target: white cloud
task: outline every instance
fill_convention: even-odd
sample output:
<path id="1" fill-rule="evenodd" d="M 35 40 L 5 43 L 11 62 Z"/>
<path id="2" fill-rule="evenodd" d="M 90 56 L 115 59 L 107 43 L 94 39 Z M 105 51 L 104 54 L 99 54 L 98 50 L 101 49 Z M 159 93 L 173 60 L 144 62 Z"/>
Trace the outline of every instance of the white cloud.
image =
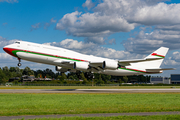
<path id="1" fill-rule="evenodd" d="M 128 59 L 132 58 L 130 59 L 135 59 L 145 57 L 145 56 L 137 54 L 132 54 L 128 52 L 123 51 L 119 51 L 115 50 L 116 49 L 102 47 L 98 45 L 91 42 L 87 43 L 81 41 L 79 42 L 76 40 L 70 39 L 66 39 L 60 42 L 45 43 L 46 45 L 50 45 L 64 48 L 72 50 L 78 52 L 85 54 L 97 56 L 102 57 L 114 59 Z"/>
<path id="2" fill-rule="evenodd" d="M 4 53 L 0 53 L 0 60 L 12 60 L 13 59 L 12 56 L 8 55 L 10 54 Z"/>
<path id="3" fill-rule="evenodd" d="M 137 10 L 134 14 L 133 16 L 128 16 L 129 21 L 132 22 L 139 23 L 145 25 L 165 25 L 180 24 L 180 15 L 179 17 L 178 13 L 180 10 L 180 4 L 172 4 L 158 3 L 158 4 L 151 6 L 145 6 L 141 8 L 137 8 Z"/>
<path id="4" fill-rule="evenodd" d="M 81 14 L 81 13 L 76 11 L 72 13 L 64 15 L 64 17 L 57 23 L 56 28 L 56 29 L 61 30 L 66 30 L 66 32 L 67 34 L 79 37 L 88 37 L 86 40 L 97 43 L 104 43 L 104 38 L 102 42 L 101 40 L 103 39 L 93 39 L 96 37 L 104 37 L 110 34 L 117 32 L 127 32 L 135 28 L 134 24 L 129 24 L 123 17 L 115 15 L 113 16 L 101 15 L 98 13 L 89 13 Z"/>
<path id="5" fill-rule="evenodd" d="M 71 13 L 65 14 L 62 19 L 60 19 L 58 23 L 56 25 L 56 29 L 59 30 L 65 30 L 68 35 L 70 35 L 80 37 L 85 37 L 86 42 L 87 40 L 93 42 L 97 44 L 105 44 L 105 40 L 104 37 L 106 37 L 114 33 L 121 32 L 128 32 L 132 30 L 137 26 L 141 24 L 142 25 L 162 25 L 166 26 L 169 25 L 180 24 L 180 18 L 178 14 L 180 10 L 180 4 L 167 4 L 162 2 L 165 1 L 170 1 L 168 0 L 152 0 L 154 1 L 146 0 L 112 0 L 114 1 L 107 0 L 103 0 L 101 3 L 97 4 L 97 6 L 93 8 L 93 12 L 88 12 L 84 13 L 76 11 Z M 90 0 L 86 0 L 86 1 L 83 5 L 84 7 L 88 7 L 89 10 L 92 6 L 92 1 Z M 94 37 L 99 37 L 99 38 L 103 37 L 103 39 L 94 39 Z"/>
<path id="6" fill-rule="evenodd" d="M 7 40 L 7 39 L 2 37 L 1 35 L 0 37 L 0 47 L 4 47 L 5 46 L 13 43 L 20 40 L 17 39 L 9 40 Z"/>
<path id="7" fill-rule="evenodd" d="M 178 51 L 174 52 L 172 54 L 171 60 L 175 60 L 176 62 L 180 62 L 180 52 Z"/>
<path id="8" fill-rule="evenodd" d="M 167 30 L 180 31 L 180 25 L 176 24 L 177 25 L 159 25 L 155 27 L 156 29 Z"/>
<path id="9" fill-rule="evenodd" d="M 89 10 L 93 7 L 94 7 L 95 4 L 91 2 L 93 1 L 91 0 L 86 0 L 85 4 L 84 2 L 82 6 L 85 7 L 89 8 L 87 9 Z"/>
<path id="10" fill-rule="evenodd" d="M 170 50 L 175 50 L 179 49 L 180 43 L 180 31 L 174 30 L 174 28 L 172 27 L 168 27 L 169 29 L 164 29 L 165 27 L 158 27 L 152 32 L 150 32 L 146 33 L 146 29 L 141 30 L 138 34 L 132 37 L 127 39 L 127 40 L 123 42 L 123 44 L 126 50 L 127 51 L 135 53 L 146 53 L 150 51 L 148 50 L 154 50 L 162 46 L 170 48 Z M 162 28 L 162 29 L 158 29 L 158 28 Z M 172 30 L 170 30 L 170 28 L 172 28 Z"/>

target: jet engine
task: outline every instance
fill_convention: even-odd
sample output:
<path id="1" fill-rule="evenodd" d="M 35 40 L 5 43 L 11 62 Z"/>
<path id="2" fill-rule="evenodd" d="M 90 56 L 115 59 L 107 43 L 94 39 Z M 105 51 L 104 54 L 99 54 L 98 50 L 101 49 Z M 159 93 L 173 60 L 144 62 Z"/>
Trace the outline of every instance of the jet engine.
<path id="1" fill-rule="evenodd" d="M 73 68 L 77 70 L 87 70 L 89 67 L 89 63 L 87 62 L 74 62 L 74 64 Z"/>
<path id="2" fill-rule="evenodd" d="M 110 69 L 114 70 L 118 68 L 118 62 L 107 61 L 103 61 L 103 67 L 102 65 L 103 69 Z"/>
<path id="3" fill-rule="evenodd" d="M 67 72 L 69 70 L 67 68 L 63 68 L 59 66 L 55 66 L 55 70 L 61 72 Z"/>

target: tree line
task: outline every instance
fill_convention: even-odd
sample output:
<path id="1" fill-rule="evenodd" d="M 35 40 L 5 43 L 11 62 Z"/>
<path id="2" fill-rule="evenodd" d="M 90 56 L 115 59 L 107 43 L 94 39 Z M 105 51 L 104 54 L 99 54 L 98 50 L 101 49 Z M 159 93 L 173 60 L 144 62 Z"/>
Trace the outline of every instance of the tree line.
<path id="1" fill-rule="evenodd" d="M 32 70 L 28 67 L 23 68 L 25 69 L 21 69 L 18 67 L 9 67 L 9 69 L 7 66 L 0 68 L 0 84 L 8 82 L 9 79 L 14 77 L 18 77 L 20 78 L 24 75 L 32 75 L 36 77 L 37 78 L 51 78 L 52 80 L 53 81 L 48 81 L 48 83 L 65 83 L 84 84 L 92 83 L 92 81 L 96 84 L 104 84 L 119 83 L 125 83 L 133 81 L 142 82 L 149 82 L 150 80 L 150 76 L 139 75 L 131 76 L 115 76 L 107 75 L 103 74 L 95 73 L 93 75 L 85 72 L 79 71 L 78 73 L 70 72 L 64 73 L 56 72 L 56 73 L 52 71 L 52 70 L 48 68 L 44 70 Z M 40 82 L 47 83 L 47 81 L 46 81 L 42 81 Z M 33 81 L 36 83 L 37 83 L 37 81 Z M 17 80 L 16 82 L 18 82 Z"/>

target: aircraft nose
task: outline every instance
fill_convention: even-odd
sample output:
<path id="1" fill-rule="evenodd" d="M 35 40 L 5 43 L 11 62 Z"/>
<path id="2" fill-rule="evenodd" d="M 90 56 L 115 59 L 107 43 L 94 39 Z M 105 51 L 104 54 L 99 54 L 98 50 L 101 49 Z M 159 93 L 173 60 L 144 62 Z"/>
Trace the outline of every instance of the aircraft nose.
<path id="1" fill-rule="evenodd" d="M 5 46 L 3 49 L 5 52 L 15 57 L 17 57 L 11 52 L 14 50 Z"/>
<path id="2" fill-rule="evenodd" d="M 8 48 L 6 47 L 4 47 L 3 50 L 8 53 Z"/>

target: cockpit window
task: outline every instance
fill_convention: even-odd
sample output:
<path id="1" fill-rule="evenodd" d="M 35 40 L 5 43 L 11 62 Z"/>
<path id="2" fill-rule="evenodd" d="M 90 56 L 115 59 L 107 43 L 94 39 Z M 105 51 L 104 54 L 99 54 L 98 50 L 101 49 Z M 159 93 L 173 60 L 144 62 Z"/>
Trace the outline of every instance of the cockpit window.
<path id="1" fill-rule="evenodd" d="M 20 44 L 20 42 L 16 42 L 14 43 Z"/>

